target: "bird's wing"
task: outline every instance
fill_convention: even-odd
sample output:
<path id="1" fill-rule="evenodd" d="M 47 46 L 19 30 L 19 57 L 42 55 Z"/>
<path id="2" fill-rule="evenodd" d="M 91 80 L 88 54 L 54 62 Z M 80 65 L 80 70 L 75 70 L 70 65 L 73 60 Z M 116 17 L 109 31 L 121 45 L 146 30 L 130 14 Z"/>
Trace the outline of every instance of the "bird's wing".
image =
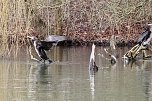
<path id="1" fill-rule="evenodd" d="M 54 44 L 58 42 L 56 41 L 41 41 L 41 47 L 45 50 L 50 50 L 50 49 L 53 45 Z"/>
<path id="2" fill-rule="evenodd" d="M 148 33 L 149 35 L 149 31 L 144 31 L 144 33 L 143 31 L 137 41 L 138 44 L 141 44 L 144 40 L 145 42 L 145 39 L 147 35 Z"/>
<path id="3" fill-rule="evenodd" d="M 146 45 L 150 43 L 152 37 L 151 32 L 150 30 L 147 35 L 146 35 L 144 40 L 143 45 Z"/>
<path id="4" fill-rule="evenodd" d="M 45 60 L 49 59 L 48 58 L 46 54 L 46 53 L 42 47 L 39 47 L 38 49 L 40 57 Z"/>

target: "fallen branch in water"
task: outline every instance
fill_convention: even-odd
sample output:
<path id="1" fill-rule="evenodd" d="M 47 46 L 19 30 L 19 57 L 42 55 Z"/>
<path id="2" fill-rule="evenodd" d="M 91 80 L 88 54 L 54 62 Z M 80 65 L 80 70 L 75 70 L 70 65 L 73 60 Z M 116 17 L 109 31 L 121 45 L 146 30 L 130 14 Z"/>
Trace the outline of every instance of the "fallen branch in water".
<path id="1" fill-rule="evenodd" d="M 110 57 L 110 61 L 112 64 L 116 63 L 117 60 L 115 56 L 107 51 L 108 50 L 104 48 L 104 50 L 111 58 Z"/>
<path id="2" fill-rule="evenodd" d="M 106 59 L 106 60 L 110 61 L 111 64 L 115 64 L 117 61 L 117 59 L 114 55 L 107 51 L 108 50 L 104 48 L 104 52 L 105 50 L 106 54 L 109 54 L 107 55 L 111 57 L 109 58 L 106 57 L 102 54 L 103 55 L 99 54 L 97 55 L 100 55 Z"/>
<path id="3" fill-rule="evenodd" d="M 136 45 L 128 51 L 127 52 L 124 56 L 124 58 L 132 60 L 135 60 L 137 55 L 141 52 L 142 52 L 144 60 L 145 58 L 149 58 L 152 56 L 147 56 L 146 50 L 147 51 L 148 50 L 152 51 L 150 48 L 146 48 L 145 46 L 137 44 L 138 45 Z"/>

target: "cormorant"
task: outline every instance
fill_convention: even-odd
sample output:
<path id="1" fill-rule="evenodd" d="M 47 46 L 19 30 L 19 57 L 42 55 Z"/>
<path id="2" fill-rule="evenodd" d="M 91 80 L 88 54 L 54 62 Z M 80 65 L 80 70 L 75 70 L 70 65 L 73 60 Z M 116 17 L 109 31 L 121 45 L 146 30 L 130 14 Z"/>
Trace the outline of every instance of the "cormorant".
<path id="1" fill-rule="evenodd" d="M 125 54 L 124 56 L 126 56 L 132 60 L 132 59 L 136 59 L 135 58 L 139 53 L 141 50 L 143 54 L 143 58 L 148 58 L 151 56 L 147 56 L 146 51 L 147 50 L 149 49 L 149 45 L 152 37 L 152 24 L 149 24 L 145 26 L 145 31 L 141 33 L 141 34 L 138 40 L 137 41 L 137 45 L 136 45 Z"/>
<path id="2" fill-rule="evenodd" d="M 141 33 L 141 35 L 138 40 L 137 42 L 140 46 L 142 43 L 143 46 L 148 45 L 152 37 L 152 24 L 148 24 L 145 28 L 145 31 Z"/>
<path id="3" fill-rule="evenodd" d="M 46 54 L 45 50 L 46 51 L 49 50 L 53 45 L 58 43 L 58 41 L 46 41 L 40 40 L 37 38 L 33 36 L 32 37 L 30 36 L 27 37 L 30 38 L 33 42 L 34 47 L 36 52 L 40 58 L 39 62 L 40 60 L 41 62 L 43 60 L 45 64 L 46 59 L 47 60 L 48 60 L 50 64 L 52 61 L 53 60 L 50 60 Z"/>

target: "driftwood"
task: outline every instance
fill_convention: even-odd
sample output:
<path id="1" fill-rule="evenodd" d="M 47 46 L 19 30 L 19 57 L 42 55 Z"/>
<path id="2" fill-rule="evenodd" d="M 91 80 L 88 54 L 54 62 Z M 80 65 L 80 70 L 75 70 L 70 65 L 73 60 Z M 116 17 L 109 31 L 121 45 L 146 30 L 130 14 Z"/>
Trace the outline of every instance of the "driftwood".
<path id="1" fill-rule="evenodd" d="M 136 59 L 137 56 L 141 51 L 143 55 L 143 59 L 151 57 L 152 56 L 147 56 L 147 52 L 145 52 L 149 49 L 147 47 L 142 45 L 143 44 L 140 45 L 138 44 L 136 45 L 128 51 L 127 52 L 124 56 L 126 58 L 130 59 L 131 60 Z"/>

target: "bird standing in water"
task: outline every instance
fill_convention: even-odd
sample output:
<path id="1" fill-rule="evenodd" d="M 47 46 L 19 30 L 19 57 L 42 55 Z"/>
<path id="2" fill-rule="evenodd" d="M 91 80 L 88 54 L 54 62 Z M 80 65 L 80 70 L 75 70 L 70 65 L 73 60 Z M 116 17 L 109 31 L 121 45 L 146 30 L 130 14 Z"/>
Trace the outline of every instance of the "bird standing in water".
<path id="1" fill-rule="evenodd" d="M 145 28 L 145 31 L 141 33 L 141 36 L 139 38 L 137 42 L 140 46 L 140 48 L 138 50 L 141 48 L 143 54 L 143 58 L 148 58 L 152 56 L 147 56 L 146 50 L 148 50 L 150 45 L 150 42 L 152 38 L 152 24 L 148 24 Z"/>
<path id="2" fill-rule="evenodd" d="M 137 42 L 140 46 L 141 44 L 144 45 L 148 45 L 152 37 L 152 24 L 148 24 L 145 28 L 145 31 L 141 33 L 141 35 L 138 40 Z"/>
<path id="3" fill-rule="evenodd" d="M 32 37 L 30 36 L 27 37 L 30 38 L 33 42 L 34 47 L 37 54 L 40 58 L 40 60 L 33 58 L 31 58 L 35 60 L 42 61 L 43 59 L 44 64 L 46 60 L 50 63 L 53 61 L 51 60 L 50 60 L 46 54 L 45 50 L 46 51 L 49 50 L 53 45 L 58 43 L 58 41 L 42 41 L 37 38 L 33 36 Z"/>
<path id="4" fill-rule="evenodd" d="M 150 48 L 150 42 L 152 38 L 152 24 L 149 24 L 145 26 L 145 31 L 141 33 L 141 34 L 138 40 L 137 41 L 137 45 L 136 45 L 127 52 L 124 56 L 132 60 L 133 59 L 135 59 L 137 55 L 138 55 L 141 50 L 143 54 L 143 58 L 148 58 L 152 56 L 147 56 L 146 50 L 150 50 L 149 46 Z"/>

